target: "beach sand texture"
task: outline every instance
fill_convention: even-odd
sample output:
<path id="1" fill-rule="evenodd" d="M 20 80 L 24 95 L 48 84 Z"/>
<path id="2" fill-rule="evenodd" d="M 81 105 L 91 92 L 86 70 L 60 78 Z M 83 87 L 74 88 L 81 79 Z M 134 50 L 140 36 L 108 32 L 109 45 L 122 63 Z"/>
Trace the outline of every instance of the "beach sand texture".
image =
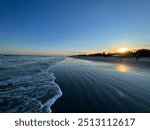
<path id="1" fill-rule="evenodd" d="M 65 60 L 52 67 L 50 71 L 54 72 L 56 77 L 57 77 L 56 82 L 60 87 L 63 93 L 62 97 L 58 99 L 56 103 L 52 107 L 53 112 L 92 112 L 131 112 L 150 112 L 150 79 L 149 72 L 150 74 L 150 69 L 146 68 L 135 67 L 124 64 L 118 63 L 120 64 L 101 62 L 97 62 L 91 61 L 72 58 L 66 58 Z"/>

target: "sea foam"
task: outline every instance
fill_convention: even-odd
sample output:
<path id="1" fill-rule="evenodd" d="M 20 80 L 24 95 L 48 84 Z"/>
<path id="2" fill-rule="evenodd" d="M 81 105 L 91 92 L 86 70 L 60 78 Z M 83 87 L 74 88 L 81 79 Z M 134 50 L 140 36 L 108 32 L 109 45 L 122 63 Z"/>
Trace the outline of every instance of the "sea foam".
<path id="1" fill-rule="evenodd" d="M 8 56 L 2 56 L 4 57 L 0 57 L 2 63 L 0 64 L 0 68 L 3 68 L 1 72 L 2 77 L 0 77 L 0 112 L 51 112 L 51 111 L 50 107 L 54 104 L 57 99 L 62 96 L 62 93 L 59 87 L 55 82 L 56 77 L 53 75 L 55 74 L 50 71 L 50 68 L 56 64 L 65 59 L 62 57 L 44 57 L 18 56 L 12 56 L 6 57 Z"/>

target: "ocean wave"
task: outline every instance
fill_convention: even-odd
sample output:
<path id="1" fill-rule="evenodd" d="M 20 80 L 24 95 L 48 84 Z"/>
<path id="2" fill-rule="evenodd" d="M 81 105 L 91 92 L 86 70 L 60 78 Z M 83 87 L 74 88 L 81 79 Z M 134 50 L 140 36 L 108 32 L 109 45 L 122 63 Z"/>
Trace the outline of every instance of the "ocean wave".
<path id="1" fill-rule="evenodd" d="M 50 72 L 50 70 L 51 66 L 65 59 L 63 58 L 43 58 L 39 57 L 41 58 L 31 63 L 31 59 L 26 61 L 26 65 L 21 65 L 14 69 L 10 70 L 3 70 L 3 76 L 6 78 L 0 78 L 0 112 L 47 112 L 51 112 L 51 111 L 50 107 L 54 104 L 57 99 L 62 96 L 62 93 L 59 87 L 55 82 L 56 76 L 55 78 L 54 73 Z M 5 67 L 9 67 L 10 63 L 9 64 Z M 15 67 L 14 63 L 13 64 Z"/>

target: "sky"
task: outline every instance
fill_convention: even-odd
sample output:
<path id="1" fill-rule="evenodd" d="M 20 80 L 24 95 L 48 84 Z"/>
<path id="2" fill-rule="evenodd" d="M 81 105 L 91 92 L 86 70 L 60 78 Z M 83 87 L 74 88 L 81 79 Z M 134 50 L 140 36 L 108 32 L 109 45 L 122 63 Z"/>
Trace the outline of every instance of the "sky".
<path id="1" fill-rule="evenodd" d="M 150 0 L 0 0 L 0 53 L 13 54 L 35 54 L 58 55 L 67 55 L 87 53 L 103 51 L 112 51 L 116 49 L 121 47 L 134 48 L 150 48 Z"/>

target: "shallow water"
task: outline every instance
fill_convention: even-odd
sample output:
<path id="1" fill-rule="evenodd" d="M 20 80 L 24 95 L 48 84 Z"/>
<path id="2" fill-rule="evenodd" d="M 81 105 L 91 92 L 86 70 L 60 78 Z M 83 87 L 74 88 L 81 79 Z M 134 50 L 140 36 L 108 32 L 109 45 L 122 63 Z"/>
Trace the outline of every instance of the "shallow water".
<path id="1" fill-rule="evenodd" d="M 124 64 L 117 64 L 101 62 L 96 62 L 84 60 L 75 59 L 71 58 L 66 58 L 64 61 L 52 68 L 57 78 L 56 82 L 60 85 L 63 92 L 63 96 L 56 103 L 52 108 L 54 109 L 54 112 L 150 112 L 150 69 L 139 68 L 128 66 Z"/>
<path id="2" fill-rule="evenodd" d="M 50 71 L 51 67 L 59 62 L 64 60 L 64 57 L 57 57 L 35 56 L 27 56 L 7 55 L 0 55 L 0 112 L 51 112 L 50 108 L 55 101 L 62 95 L 62 93 L 59 87 L 55 82 L 56 76 L 55 78 L 55 74 Z"/>
<path id="3" fill-rule="evenodd" d="M 24 56 L 0 55 L 0 112 L 67 112 L 150 112 L 150 68 L 145 68 L 135 67 L 123 64 L 117 64 L 101 62 L 96 62 L 85 60 L 81 60 L 72 58 L 56 57 L 34 56 Z"/>

